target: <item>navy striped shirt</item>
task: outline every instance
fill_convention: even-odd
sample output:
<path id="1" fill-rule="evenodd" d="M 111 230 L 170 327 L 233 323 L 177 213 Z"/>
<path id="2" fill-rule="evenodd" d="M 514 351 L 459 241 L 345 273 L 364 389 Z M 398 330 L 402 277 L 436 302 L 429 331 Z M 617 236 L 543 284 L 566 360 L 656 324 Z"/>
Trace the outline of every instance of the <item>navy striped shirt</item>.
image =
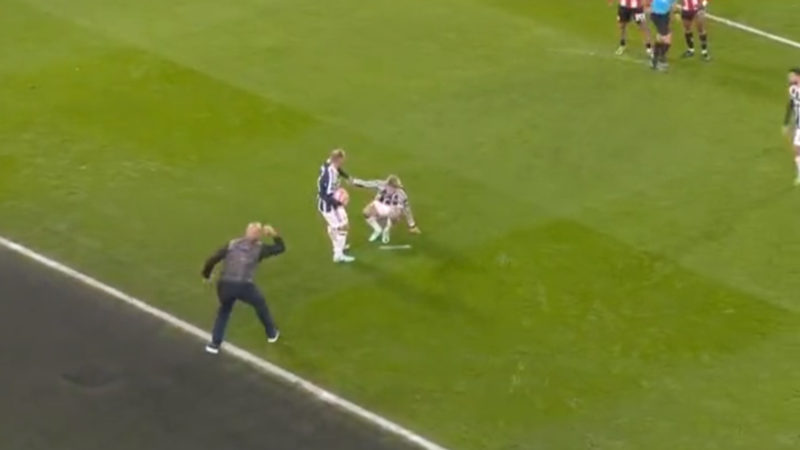
<path id="1" fill-rule="evenodd" d="M 341 203 L 334 198 L 334 194 L 339 186 L 339 177 L 349 178 L 349 176 L 341 169 L 335 167 L 328 159 L 320 168 L 318 179 L 317 209 L 321 212 L 326 213 L 331 212 L 341 206 Z"/>

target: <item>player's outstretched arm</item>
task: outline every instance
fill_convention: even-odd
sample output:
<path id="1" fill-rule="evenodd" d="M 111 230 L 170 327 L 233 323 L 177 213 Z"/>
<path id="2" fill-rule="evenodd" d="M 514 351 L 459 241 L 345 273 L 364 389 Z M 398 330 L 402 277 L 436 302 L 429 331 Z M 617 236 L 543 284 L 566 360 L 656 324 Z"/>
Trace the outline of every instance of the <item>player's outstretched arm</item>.
<path id="1" fill-rule="evenodd" d="M 355 178 L 351 180 L 351 184 L 357 187 L 373 189 L 379 189 L 383 188 L 386 184 L 384 180 L 364 180 Z"/>
<path id="2" fill-rule="evenodd" d="M 352 181 L 352 177 L 346 172 L 341 168 L 337 168 L 338 174 L 342 177 L 349 181 Z"/>
<path id="3" fill-rule="evenodd" d="M 408 201 L 406 201 L 402 209 L 402 214 L 405 218 L 410 232 L 419 235 L 420 231 L 417 225 L 414 217 L 413 212 Z"/>

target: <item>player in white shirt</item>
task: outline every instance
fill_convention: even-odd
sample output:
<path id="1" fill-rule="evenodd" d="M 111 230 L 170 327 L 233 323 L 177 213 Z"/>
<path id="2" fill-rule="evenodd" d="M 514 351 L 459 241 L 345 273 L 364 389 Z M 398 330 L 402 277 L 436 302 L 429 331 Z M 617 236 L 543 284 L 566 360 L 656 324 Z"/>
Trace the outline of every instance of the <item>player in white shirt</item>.
<path id="1" fill-rule="evenodd" d="M 390 242 L 390 231 L 393 223 L 402 217 L 406 219 L 410 232 L 417 234 L 420 232 L 415 223 L 408 196 L 403 188 L 401 180 L 395 175 L 391 175 L 385 180 L 365 180 L 353 179 L 352 183 L 356 186 L 375 189 L 378 191 L 374 199 L 364 208 L 363 213 L 367 222 L 373 230 L 369 240 L 373 242 L 380 238 L 385 245 Z"/>
<path id="2" fill-rule="evenodd" d="M 797 171 L 796 185 L 800 185 L 800 67 L 789 70 L 789 98 L 784 121 L 784 132 L 791 136 L 793 148 L 794 148 Z"/>
<path id="3" fill-rule="evenodd" d="M 333 247 L 333 261 L 337 263 L 349 263 L 356 259 L 346 254 L 349 223 L 345 205 L 342 201 L 336 198 L 336 193 L 339 186 L 339 178 L 350 179 L 349 175 L 343 171 L 342 166 L 345 160 L 345 153 L 343 149 L 337 149 L 332 151 L 330 158 L 321 166 L 318 181 L 317 207 L 327 224 L 327 231 Z"/>

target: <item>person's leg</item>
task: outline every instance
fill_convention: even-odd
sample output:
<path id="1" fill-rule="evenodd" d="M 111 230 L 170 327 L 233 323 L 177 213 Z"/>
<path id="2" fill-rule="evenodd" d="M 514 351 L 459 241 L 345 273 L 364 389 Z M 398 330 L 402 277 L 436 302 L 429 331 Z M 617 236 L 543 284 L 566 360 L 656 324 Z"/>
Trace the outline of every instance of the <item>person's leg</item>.
<path id="1" fill-rule="evenodd" d="M 278 339 L 279 331 L 277 328 L 267 305 L 266 300 L 258 288 L 258 287 L 251 283 L 246 289 L 245 295 L 241 299 L 253 307 L 259 320 L 264 328 L 267 337 L 270 342 L 274 342 Z"/>
<path id="2" fill-rule="evenodd" d="M 236 299 L 236 289 L 234 285 L 224 281 L 220 281 L 217 286 L 217 292 L 219 303 L 215 320 L 212 331 L 212 339 L 205 349 L 211 353 L 216 353 L 223 342 L 225 333 Z"/>

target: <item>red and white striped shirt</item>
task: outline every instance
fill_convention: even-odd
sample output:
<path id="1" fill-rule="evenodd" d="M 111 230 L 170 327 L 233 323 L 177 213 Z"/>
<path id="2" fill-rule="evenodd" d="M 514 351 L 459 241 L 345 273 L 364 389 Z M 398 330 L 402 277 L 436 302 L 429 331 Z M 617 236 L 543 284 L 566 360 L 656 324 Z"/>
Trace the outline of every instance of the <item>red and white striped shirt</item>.
<path id="1" fill-rule="evenodd" d="M 619 0 L 619 5 L 622 7 L 634 9 L 643 8 L 644 6 L 644 0 Z"/>
<path id="2" fill-rule="evenodd" d="M 681 9 L 684 11 L 688 11 L 692 12 L 702 10 L 706 5 L 708 0 L 681 0 Z"/>

